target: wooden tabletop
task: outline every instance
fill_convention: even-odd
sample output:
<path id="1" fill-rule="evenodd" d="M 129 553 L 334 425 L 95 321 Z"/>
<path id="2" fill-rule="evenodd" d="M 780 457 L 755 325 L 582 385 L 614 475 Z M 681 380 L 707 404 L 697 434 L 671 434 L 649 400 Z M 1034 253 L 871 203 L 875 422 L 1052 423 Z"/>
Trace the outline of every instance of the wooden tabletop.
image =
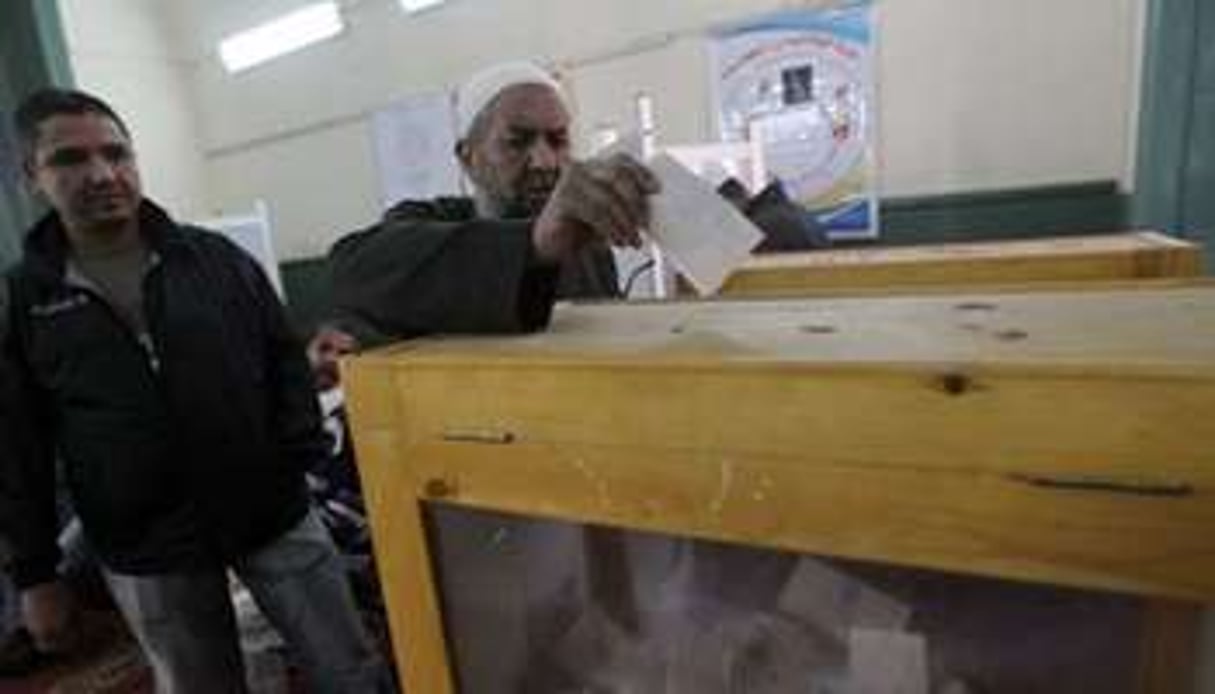
<path id="1" fill-rule="evenodd" d="M 1185 286 L 1165 285 L 1153 290 L 1123 288 L 1081 292 L 1050 291 L 1015 294 L 981 292 L 947 295 L 777 300 L 568 305 L 559 307 L 549 331 L 528 336 L 428 338 L 376 352 L 374 359 L 403 359 L 413 364 L 495 360 L 554 363 L 627 362 L 639 367 L 677 363 L 767 364 L 839 367 L 882 364 L 891 367 L 940 364 L 1063 367 L 1100 371 L 1166 372 L 1207 377 L 1215 376 L 1215 284 L 1202 283 Z"/>
<path id="2" fill-rule="evenodd" d="M 756 255 L 746 263 L 749 268 L 857 266 L 891 263 L 914 263 L 935 260 L 959 260 L 1025 258 L 1087 255 L 1097 253 L 1129 253 L 1162 249 L 1180 249 L 1193 248 L 1195 244 L 1155 231 L 1138 231 L 1122 233 L 1003 241 L 974 242 L 891 247 L 866 247 L 790 253 L 776 253 Z"/>
<path id="3" fill-rule="evenodd" d="M 756 255 L 729 276 L 719 294 L 732 297 L 765 297 L 818 295 L 843 289 L 884 288 L 889 294 L 931 284 L 986 285 L 1023 282 L 1088 281 L 1202 276 L 1204 263 L 1201 245 L 1156 232 L 1145 231 L 1114 234 L 892 247 L 867 247 Z"/>

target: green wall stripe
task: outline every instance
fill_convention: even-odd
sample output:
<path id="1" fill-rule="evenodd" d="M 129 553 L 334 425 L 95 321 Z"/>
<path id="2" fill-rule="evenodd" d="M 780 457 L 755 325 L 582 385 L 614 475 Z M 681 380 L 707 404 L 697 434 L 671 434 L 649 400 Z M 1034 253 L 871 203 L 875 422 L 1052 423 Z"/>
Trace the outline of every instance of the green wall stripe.
<path id="1" fill-rule="evenodd" d="M 883 245 L 903 245 L 980 240 L 1005 240 L 1051 235 L 1089 234 L 1127 229 L 1127 200 L 1113 180 L 937 196 L 887 199 L 881 202 L 882 237 L 880 241 Z"/>

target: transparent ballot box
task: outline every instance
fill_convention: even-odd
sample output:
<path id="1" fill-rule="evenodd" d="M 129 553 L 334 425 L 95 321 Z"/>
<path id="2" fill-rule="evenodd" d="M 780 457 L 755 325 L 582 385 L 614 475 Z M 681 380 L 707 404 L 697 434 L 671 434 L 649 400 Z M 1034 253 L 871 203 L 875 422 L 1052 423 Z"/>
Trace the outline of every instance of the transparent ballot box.
<path id="1" fill-rule="evenodd" d="M 397 661 L 408 689 L 436 694 L 508 691 L 703 692 L 1015 692 L 1192 694 L 1197 606 L 1215 601 L 1215 450 L 1204 414 L 1215 408 L 1215 286 L 1199 281 L 901 294 L 559 307 L 547 332 L 524 336 L 446 337 L 417 340 L 358 356 L 343 373 Z"/>

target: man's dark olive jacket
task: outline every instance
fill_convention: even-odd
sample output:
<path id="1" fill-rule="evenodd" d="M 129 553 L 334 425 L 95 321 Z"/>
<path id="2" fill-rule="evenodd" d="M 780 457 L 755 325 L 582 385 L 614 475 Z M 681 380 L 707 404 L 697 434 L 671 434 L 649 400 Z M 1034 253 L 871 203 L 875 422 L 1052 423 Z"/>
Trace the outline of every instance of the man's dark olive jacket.
<path id="1" fill-rule="evenodd" d="M 55 214 L 48 215 L 27 236 L 24 259 L 5 278 L 0 326 L 0 533 L 12 544 L 14 581 L 23 588 L 53 578 L 58 557 L 55 508 L 56 458 L 61 459 L 69 493 L 89 544 L 106 567 L 119 573 L 150 574 L 212 568 L 254 550 L 296 525 L 308 508 L 303 473 L 324 455 L 325 445 L 307 361 L 288 327 L 280 302 L 254 259 L 219 234 L 177 225 L 157 206 L 144 202 L 139 226 L 154 258 L 143 282 L 145 318 L 150 339 L 146 344 L 98 292 L 67 278 L 67 235 Z"/>
<path id="2" fill-rule="evenodd" d="M 347 236 L 334 245 L 329 256 L 335 322 L 368 344 L 435 333 L 502 333 L 531 331 L 547 326 L 554 300 L 561 298 L 610 298 L 620 296 L 611 250 L 602 245 L 590 246 L 559 267 L 539 262 L 534 255 L 531 238 L 532 221 L 477 218 L 473 202 L 467 198 L 440 198 L 433 201 L 406 201 L 391 209 L 380 224 Z"/>

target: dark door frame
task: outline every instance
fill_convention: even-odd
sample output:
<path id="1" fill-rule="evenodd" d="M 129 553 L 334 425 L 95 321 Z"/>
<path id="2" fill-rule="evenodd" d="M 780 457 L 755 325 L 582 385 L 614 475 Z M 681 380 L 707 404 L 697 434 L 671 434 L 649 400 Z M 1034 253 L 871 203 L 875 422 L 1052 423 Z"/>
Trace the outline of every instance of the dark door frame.
<path id="1" fill-rule="evenodd" d="M 0 136 L 6 139 L 0 143 L 5 149 L 0 165 L 0 268 L 15 259 L 21 229 L 31 223 L 39 207 L 24 190 L 16 164 L 15 145 L 8 120 L 17 99 L 32 89 L 47 85 L 71 85 L 73 81 L 57 0 L 5 0 L 0 5 L 0 119 Z"/>
<path id="2" fill-rule="evenodd" d="M 1198 233 L 1186 228 L 1184 214 L 1186 187 L 1185 177 L 1191 144 L 1193 104 L 1198 70 L 1199 32 L 1199 3 L 1206 0 L 1148 0 L 1148 14 L 1145 40 L 1135 187 L 1132 199 L 1132 220 L 1135 224 L 1160 228 L 1180 235 L 1193 237 Z M 1215 239 L 1194 239 L 1215 244 Z"/>

